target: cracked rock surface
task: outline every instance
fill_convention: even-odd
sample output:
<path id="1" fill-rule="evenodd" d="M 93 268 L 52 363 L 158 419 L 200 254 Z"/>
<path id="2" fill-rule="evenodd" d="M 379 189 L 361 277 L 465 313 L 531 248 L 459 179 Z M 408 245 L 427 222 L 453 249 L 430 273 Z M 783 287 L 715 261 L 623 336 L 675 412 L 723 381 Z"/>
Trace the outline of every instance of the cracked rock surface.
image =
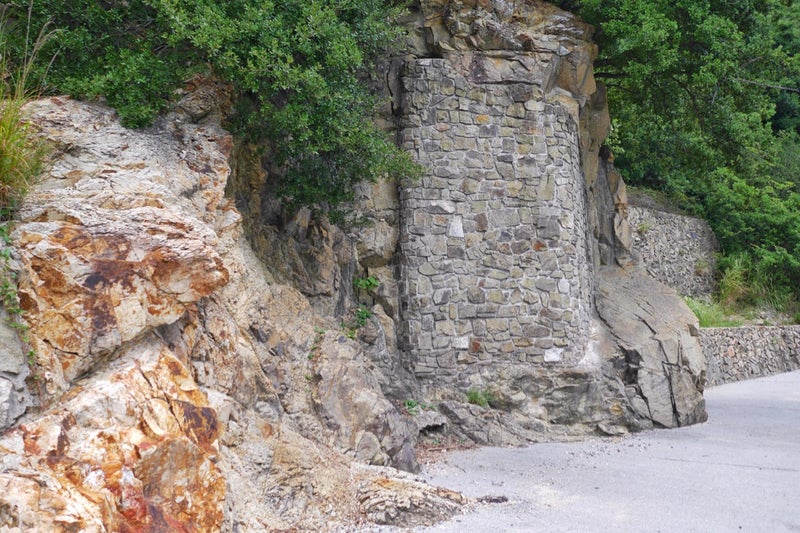
<path id="1" fill-rule="evenodd" d="M 651 419 L 655 425 L 671 428 L 702 422 L 707 419 L 702 393 L 705 383 L 706 362 L 700 345 L 697 319 L 674 291 L 654 279 L 641 269 L 602 268 L 598 273 L 597 308 L 600 317 L 609 328 L 622 354 L 617 367 L 620 371 L 619 379 L 625 386 L 625 391 L 632 406 L 642 418 Z"/>
<path id="2" fill-rule="evenodd" d="M 224 194 L 233 140 L 212 117 L 196 125 L 185 115 L 170 116 L 146 131 L 125 130 L 108 107 L 51 97 L 28 105 L 30 120 L 53 147 L 51 166 L 23 204 L 11 239 L 19 275 L 20 301 L 36 356 L 31 394 L 38 403 L 0 434 L 0 531 L 198 531 L 347 530 L 377 522 L 402 526 L 428 524 L 452 515 L 468 500 L 457 493 L 434 488 L 386 465 L 415 470 L 415 428 L 382 393 L 378 382 L 385 381 L 358 344 L 338 332 L 337 324 L 316 314 L 307 298 L 292 288 L 274 283 L 242 237 L 241 217 Z M 20 416 L 5 406 L 6 419 Z"/>

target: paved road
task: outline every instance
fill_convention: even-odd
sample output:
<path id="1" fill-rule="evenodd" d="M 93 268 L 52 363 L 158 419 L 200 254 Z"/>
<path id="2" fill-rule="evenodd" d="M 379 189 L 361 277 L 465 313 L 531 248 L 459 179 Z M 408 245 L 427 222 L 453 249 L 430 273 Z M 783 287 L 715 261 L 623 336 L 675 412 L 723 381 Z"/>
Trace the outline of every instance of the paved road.
<path id="1" fill-rule="evenodd" d="M 449 454 L 446 460 L 424 473 L 428 482 L 461 491 L 470 496 L 507 496 L 509 503 L 480 505 L 476 511 L 423 531 L 432 532 L 638 532 L 800 532 L 800 371 L 746 382 L 721 386 L 706 391 L 709 422 L 683 429 L 646 432 L 622 439 L 553 444 L 539 444 L 523 449 L 489 448 Z"/>

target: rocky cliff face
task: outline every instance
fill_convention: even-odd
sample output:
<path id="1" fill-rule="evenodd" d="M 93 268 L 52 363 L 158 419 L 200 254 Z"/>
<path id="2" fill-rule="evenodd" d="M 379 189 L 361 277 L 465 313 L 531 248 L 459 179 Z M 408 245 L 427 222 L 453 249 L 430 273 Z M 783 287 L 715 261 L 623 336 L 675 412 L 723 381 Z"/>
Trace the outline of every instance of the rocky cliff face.
<path id="1" fill-rule="evenodd" d="M 596 54 L 589 27 L 574 16 L 543 2 L 444 2 L 431 0 L 420 2 L 412 51 L 400 70 L 399 133 L 404 145 L 428 170 L 420 182 L 402 184 L 400 206 L 399 284 L 401 296 L 400 339 L 404 357 L 428 396 L 440 401 L 456 426 L 468 428 L 472 440 L 501 444 L 549 434 L 622 431 L 655 425 L 671 427 L 705 419 L 702 395 L 704 365 L 694 317 L 672 290 L 650 279 L 637 262 L 628 218 L 625 184 L 601 146 L 610 126 L 604 91 L 593 79 L 592 62 Z M 485 391 L 495 409 L 491 416 L 479 416 L 462 402 L 470 390 Z M 494 416 L 497 427 L 475 428 Z"/>
<path id="2" fill-rule="evenodd" d="M 57 97 L 33 103 L 29 115 L 55 150 L 51 168 L 21 209 L 11 243 L 35 362 L 29 370 L 23 350 L 10 341 L 0 350 L 0 421 L 6 429 L 0 438 L 0 527 L 60 531 L 252 531 L 319 528 L 368 521 L 416 526 L 449 516 L 466 501 L 460 495 L 426 486 L 386 466 L 415 470 L 414 446 L 420 432 L 437 431 L 464 441 L 499 444 L 692 423 L 705 418 L 701 393 L 705 366 L 697 344 L 695 320 L 674 293 L 638 269 L 627 219 L 625 186 L 600 148 L 609 128 L 604 93 L 592 77 L 591 29 L 571 15 L 543 2 L 422 0 L 409 18 L 408 54 L 386 60 L 383 87 L 391 102 L 381 120 L 427 169 L 421 182 L 365 184 L 354 207 L 366 224 L 340 228 L 301 212 L 287 217 L 270 191 L 276 170 L 250 146 L 236 146 L 218 123 L 224 87 L 197 81 L 176 112 L 148 131 L 123 130 L 109 109 Z M 362 328 L 342 326 L 358 301 L 373 313 Z M 433 402 L 439 409 L 410 415 L 398 407 L 406 400 Z M 381 282 L 374 291 L 354 291 L 352 277 L 370 275 Z M 466 402 L 470 390 L 490 399 L 488 408 Z"/>
<path id="3" fill-rule="evenodd" d="M 55 97 L 29 105 L 31 119 L 55 148 L 51 169 L 24 204 L 12 236 L 19 272 L 19 294 L 36 356 L 30 394 L 40 403 L 1 435 L 0 528 L 17 531 L 259 531 L 373 520 L 385 523 L 421 524 L 451 514 L 464 500 L 460 495 L 424 486 L 393 471 L 369 468 L 353 461 L 415 469 L 413 427 L 381 393 L 377 373 L 358 345 L 341 334 L 336 325 L 315 314 L 305 297 L 290 287 L 273 284 L 241 236 L 239 215 L 222 193 L 229 173 L 230 136 L 212 121 L 200 125 L 187 123 L 185 115 L 173 116 L 151 131 L 137 132 L 122 129 L 110 109 Z"/>
<path id="4" fill-rule="evenodd" d="M 457 2 L 426 0 L 414 6 L 407 22 L 409 33 L 406 54 L 382 63 L 384 83 L 377 83 L 389 101 L 380 120 L 428 171 L 420 182 L 402 184 L 382 183 L 364 186 L 354 207 L 365 224 L 345 233 L 301 215 L 281 219 L 269 199 L 270 165 L 244 165 L 231 191 L 243 211 L 259 215 L 246 232 L 261 258 L 269 263 L 271 249 L 288 250 L 289 260 L 269 269 L 313 299 L 318 310 L 347 317 L 347 302 L 353 302 L 348 276 L 369 274 L 381 282 L 378 291 L 366 299 L 377 319 L 360 335 L 372 360 L 392 379 L 381 383 L 383 390 L 398 401 L 414 398 L 438 403 L 450 419 L 446 426 L 462 438 L 499 444 L 570 434 L 625 431 L 653 425 L 649 402 L 675 405 L 667 387 L 638 384 L 625 353 L 678 332 L 653 329 L 650 338 L 621 339 L 598 310 L 597 299 L 610 298 L 618 305 L 647 296 L 630 294 L 624 285 L 613 291 L 598 275 L 603 267 L 639 270 L 628 216 L 626 186 L 601 147 L 610 126 L 604 88 L 595 82 L 591 69 L 596 50 L 591 41 L 592 29 L 572 15 L 544 2 Z M 676 323 L 693 362 L 682 367 L 691 376 L 692 390 L 684 389 L 693 416 L 657 417 L 656 423 L 703 419 L 703 370 L 693 317 L 677 297 L 648 312 L 668 314 L 667 320 L 642 315 L 641 306 L 628 311 L 643 324 Z M 670 383 L 669 360 L 684 361 L 668 347 L 652 362 L 659 382 Z M 489 412 L 465 403 L 470 390 L 495 398 Z M 310 249 L 322 263 L 298 259 Z M 656 292 L 671 293 L 659 285 Z"/>

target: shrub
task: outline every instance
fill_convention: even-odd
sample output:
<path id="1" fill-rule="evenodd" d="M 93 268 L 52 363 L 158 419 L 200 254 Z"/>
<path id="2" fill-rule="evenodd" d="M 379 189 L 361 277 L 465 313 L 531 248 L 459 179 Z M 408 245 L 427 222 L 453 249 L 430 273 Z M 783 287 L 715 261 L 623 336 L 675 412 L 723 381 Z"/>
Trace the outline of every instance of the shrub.
<path id="1" fill-rule="evenodd" d="M 241 96 L 231 126 L 252 140 L 269 142 L 283 174 L 280 192 L 288 206 L 317 205 L 323 209 L 351 198 L 354 183 L 383 175 L 412 176 L 419 171 L 408 156 L 375 129 L 371 119 L 375 102 L 361 80 L 370 61 L 399 35 L 391 19 L 402 11 L 391 0 L 229 0 L 221 3 L 215 0 L 111 0 L 100 2 L 93 0 L 36 0 L 31 11 L 35 23 L 41 25 L 50 18 L 58 29 L 58 54 L 46 84 L 49 90 L 65 91 L 82 98 L 104 96 L 128 126 L 145 126 L 168 105 L 171 96 L 182 81 L 198 70 L 211 70 L 233 85 Z"/>

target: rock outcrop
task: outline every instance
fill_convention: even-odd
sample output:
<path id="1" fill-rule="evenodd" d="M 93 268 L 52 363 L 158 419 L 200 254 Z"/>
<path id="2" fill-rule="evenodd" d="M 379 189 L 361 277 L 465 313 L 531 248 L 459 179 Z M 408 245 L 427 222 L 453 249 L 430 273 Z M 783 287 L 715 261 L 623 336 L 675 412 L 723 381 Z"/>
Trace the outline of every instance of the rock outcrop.
<path id="1" fill-rule="evenodd" d="M 315 314 L 307 299 L 294 289 L 273 283 L 242 238 L 239 215 L 224 195 L 232 138 L 213 121 L 189 124 L 185 115 L 173 116 L 148 131 L 125 131 L 108 108 L 52 97 L 28 105 L 29 117 L 54 148 L 52 167 L 23 204 L 11 238 L 19 266 L 19 295 L 36 357 L 31 384 L 40 403 L 0 437 L 0 529 L 15 531 L 259 531 L 299 527 L 311 530 L 369 519 L 380 522 L 420 524 L 452 515 L 466 500 L 459 495 L 426 486 L 378 464 L 413 470 L 415 429 L 381 393 L 377 372 L 357 343 L 344 336 L 336 325 Z"/>
<path id="2" fill-rule="evenodd" d="M 440 401 L 455 430 L 480 443 L 506 444 L 566 434 L 613 433 L 657 425 L 669 427 L 699 421 L 705 416 L 702 400 L 704 366 L 696 340 L 687 333 L 697 321 L 671 289 L 652 281 L 638 269 L 627 209 L 627 190 L 602 143 L 610 128 L 604 88 L 593 80 L 592 63 L 597 51 L 591 41 L 592 28 L 574 16 L 543 2 L 455 2 L 421 1 L 411 51 L 400 72 L 400 139 L 427 170 L 419 183 L 403 183 L 400 200 L 401 226 L 398 260 L 401 305 L 399 338 L 406 366 L 414 372 L 427 398 Z M 480 392 L 491 399 L 491 411 L 464 404 L 470 392 Z M 626 310 L 623 316 L 607 312 L 615 301 Z M 625 354 L 644 353 L 644 366 L 637 372 L 639 360 Z M 654 308 L 669 318 L 653 320 Z M 660 340 L 660 351 L 650 349 L 654 338 Z M 612 274 L 600 274 L 601 269 L 618 269 Z M 645 337 L 639 327 L 651 328 Z"/>
<path id="3" fill-rule="evenodd" d="M 679 427 L 705 421 L 707 417 L 702 392 L 705 385 L 706 362 L 700 343 L 696 317 L 685 305 L 675 291 L 653 279 L 642 269 L 602 268 L 598 275 L 597 307 L 600 318 L 609 329 L 621 350 L 620 358 L 614 364 L 631 406 L 640 417 L 662 427 Z"/>
<path id="4" fill-rule="evenodd" d="M 604 87 L 594 80 L 592 65 L 596 52 L 591 28 L 575 16 L 544 2 L 424 0 L 411 7 L 406 53 L 381 63 L 383 84 L 375 82 L 389 102 L 379 120 L 427 170 L 420 182 L 364 184 L 356 192 L 355 213 L 360 224 L 343 232 L 302 212 L 287 217 L 271 196 L 277 171 L 266 157 L 241 159 L 228 190 L 244 214 L 246 235 L 275 278 L 290 283 L 313 301 L 316 310 L 348 320 L 358 298 L 375 316 L 358 334 L 370 359 L 382 370 L 381 389 L 397 402 L 414 399 L 441 404 L 451 417 L 446 429 L 471 440 L 499 444 L 598 432 L 611 433 L 653 425 L 648 411 L 633 407 L 646 402 L 639 388 L 628 389 L 614 368 L 624 351 L 596 311 L 597 273 L 603 266 L 637 269 L 626 187 L 603 143 L 610 126 Z M 465 404 L 469 391 L 484 392 L 496 399 L 490 412 Z M 351 277 L 373 276 L 379 286 L 369 294 L 352 294 Z M 687 310 L 678 299 L 669 299 L 679 317 Z M 692 367 L 692 382 L 701 384 L 703 370 Z M 655 333 L 656 337 L 676 335 L 671 329 Z M 690 393 L 695 402 L 703 387 Z M 620 286 L 619 299 L 628 293 Z"/>
<path id="5" fill-rule="evenodd" d="M 174 113 L 144 132 L 124 130 L 108 108 L 59 97 L 29 104 L 30 119 L 53 146 L 52 166 L 22 207 L 12 233 L 13 265 L 19 272 L 19 298 L 35 359 L 31 368 L 11 331 L 0 330 L 0 385 L 0 525 L 4 531 L 252 531 L 349 527 L 366 522 L 414 527 L 451 516 L 467 501 L 459 494 L 427 486 L 391 467 L 414 471 L 417 434 L 435 431 L 470 443 L 505 444 L 689 424 L 705 419 L 702 392 L 705 369 L 694 317 L 671 290 L 651 279 L 638 265 L 627 215 L 627 190 L 602 144 L 610 126 L 603 87 L 593 80 L 591 28 L 572 15 L 539 0 L 423 0 L 411 8 L 407 55 L 386 60 L 385 91 L 391 102 L 381 120 L 426 169 L 420 182 L 364 184 L 353 207 L 367 225 L 340 228 L 303 210 L 287 215 L 272 193 L 279 170 L 253 146 L 236 145 L 219 124 L 227 88 L 210 80 L 195 79 Z M 370 276 L 378 286 L 356 291 L 352 278 Z M 409 404 L 437 406 L 414 417 Z M 351 325 L 355 305 L 361 305 L 362 324 Z"/>

